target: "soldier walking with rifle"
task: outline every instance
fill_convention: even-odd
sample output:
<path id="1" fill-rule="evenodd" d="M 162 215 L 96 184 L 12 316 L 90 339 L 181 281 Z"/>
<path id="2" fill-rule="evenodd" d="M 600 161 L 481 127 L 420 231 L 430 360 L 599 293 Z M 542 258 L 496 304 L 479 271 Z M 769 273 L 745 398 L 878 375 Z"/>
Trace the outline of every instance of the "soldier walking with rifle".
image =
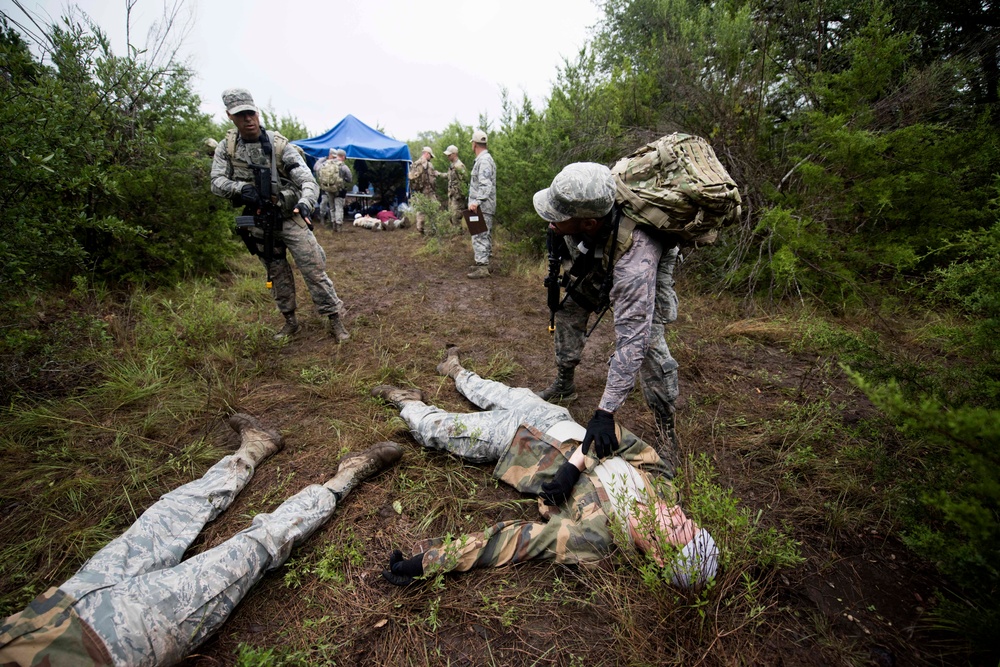
<path id="1" fill-rule="evenodd" d="M 329 332 L 339 343 L 348 339 L 349 335 L 340 316 L 343 305 L 326 270 L 326 254 L 313 235 L 310 219 L 319 194 L 317 182 L 299 154 L 286 138 L 261 126 L 257 108 L 249 91 L 233 87 L 225 91 L 222 96 L 228 116 L 235 126 L 216 148 L 211 172 L 211 188 L 213 193 L 244 207 L 244 215 L 237 218 L 237 230 L 250 252 L 260 258 L 267 272 L 267 287 L 273 290 L 276 303 L 286 322 L 275 338 L 282 339 L 293 335 L 301 329 L 296 316 L 296 301 L 294 277 L 286 257 L 286 249 L 291 252 L 320 314 L 329 317 Z"/>

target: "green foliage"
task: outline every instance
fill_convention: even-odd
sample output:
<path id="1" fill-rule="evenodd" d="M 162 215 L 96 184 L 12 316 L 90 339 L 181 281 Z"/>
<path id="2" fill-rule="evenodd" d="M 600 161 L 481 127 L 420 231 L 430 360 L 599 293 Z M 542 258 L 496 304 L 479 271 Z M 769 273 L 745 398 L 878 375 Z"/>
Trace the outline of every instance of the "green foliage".
<path id="1" fill-rule="evenodd" d="M 8 291 L 39 282 L 66 282 L 78 272 L 113 280 L 171 280 L 194 271 L 219 269 L 223 259 L 237 247 L 231 240 L 228 205 L 208 192 L 209 161 L 201 153 L 201 139 L 217 133 L 209 118 L 198 110 L 199 101 L 190 88 L 191 71 L 172 63 L 161 65 L 115 55 L 99 27 L 67 18 L 60 24 L 46 27 L 50 65 L 35 60 L 23 39 L 4 22 L 0 30 L 0 58 L 11 75 L 0 88 L 0 147 L 8 164 L 0 190 L 3 233 L 0 237 L 0 277 Z"/>

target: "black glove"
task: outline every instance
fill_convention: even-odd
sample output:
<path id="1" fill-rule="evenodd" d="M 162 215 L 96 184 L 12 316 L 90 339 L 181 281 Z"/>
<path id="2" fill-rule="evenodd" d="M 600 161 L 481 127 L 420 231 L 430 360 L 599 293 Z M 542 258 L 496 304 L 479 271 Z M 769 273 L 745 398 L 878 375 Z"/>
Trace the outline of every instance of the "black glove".
<path id="1" fill-rule="evenodd" d="M 303 219 L 308 220 L 312 212 L 312 208 L 308 204 L 308 203 L 303 200 L 296 203 L 296 208 L 298 212 Z"/>
<path id="2" fill-rule="evenodd" d="M 414 583 L 415 578 L 423 575 L 422 559 L 424 554 L 420 553 L 415 555 L 409 559 L 404 559 L 400 550 L 394 550 L 390 556 L 389 563 L 389 569 L 381 571 L 382 576 L 390 583 L 397 586 L 406 586 Z"/>
<path id="3" fill-rule="evenodd" d="M 261 203 L 259 194 L 254 185 L 250 184 L 245 184 L 241 189 L 241 197 L 244 204 L 248 206 L 259 207 Z"/>
<path id="4" fill-rule="evenodd" d="M 584 455 L 589 453 L 591 444 L 593 444 L 595 454 L 598 459 L 603 459 L 615 453 L 619 445 L 615 430 L 614 414 L 597 408 L 592 418 L 588 423 L 585 436 L 582 445 Z"/>
<path id="5" fill-rule="evenodd" d="M 573 489 L 581 474 L 580 470 L 570 462 L 566 460 L 557 470 L 552 480 L 542 484 L 540 496 L 545 504 L 551 506 L 557 506 L 566 500 L 571 494 Z"/>

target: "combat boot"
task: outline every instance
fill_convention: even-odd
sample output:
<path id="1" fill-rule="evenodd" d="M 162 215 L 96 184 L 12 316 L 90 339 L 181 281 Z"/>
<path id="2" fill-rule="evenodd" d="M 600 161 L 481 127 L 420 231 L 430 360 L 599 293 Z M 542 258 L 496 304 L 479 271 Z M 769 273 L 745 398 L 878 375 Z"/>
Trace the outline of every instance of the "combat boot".
<path id="1" fill-rule="evenodd" d="M 477 279 L 486 278 L 490 276 L 489 267 L 487 264 L 477 264 L 473 270 L 467 274 L 467 278 L 473 279 Z"/>
<path id="2" fill-rule="evenodd" d="M 294 311 L 289 313 L 283 313 L 285 320 L 284 326 L 274 336 L 274 340 L 281 340 L 290 337 L 299 332 L 301 327 L 298 322 Z"/>
<path id="3" fill-rule="evenodd" d="M 235 455 L 248 461 L 255 467 L 269 456 L 281 450 L 284 444 L 283 437 L 276 429 L 265 427 L 261 422 L 251 415 L 244 413 L 236 413 L 228 419 L 229 426 L 241 436 L 241 444 Z"/>
<path id="4" fill-rule="evenodd" d="M 459 352 L 459 348 L 455 346 L 448 346 L 446 353 L 446 358 L 436 368 L 438 374 L 455 379 L 460 372 L 466 370 L 461 364 L 458 356 Z"/>
<path id="5" fill-rule="evenodd" d="M 576 400 L 579 394 L 576 393 L 574 380 L 575 370 L 575 366 L 559 366 L 557 377 L 550 386 L 537 393 L 540 398 L 554 403 L 563 402 L 567 403 Z"/>
<path id="6" fill-rule="evenodd" d="M 329 321 L 329 334 L 337 340 L 338 344 L 351 338 L 345 327 L 338 313 L 330 316 Z"/>
<path id="7" fill-rule="evenodd" d="M 395 442 L 385 441 L 376 444 L 362 452 L 350 454 L 341 459 L 335 476 L 322 485 L 336 494 L 338 501 L 342 499 L 354 488 L 360 483 L 374 474 L 395 464 L 403 455 L 402 447 Z"/>
<path id="8" fill-rule="evenodd" d="M 370 392 L 371 397 L 380 398 L 392 404 L 398 408 L 402 408 L 405 403 L 411 401 L 424 401 L 424 395 L 422 391 L 418 389 L 399 388 L 391 385 L 377 385 Z"/>

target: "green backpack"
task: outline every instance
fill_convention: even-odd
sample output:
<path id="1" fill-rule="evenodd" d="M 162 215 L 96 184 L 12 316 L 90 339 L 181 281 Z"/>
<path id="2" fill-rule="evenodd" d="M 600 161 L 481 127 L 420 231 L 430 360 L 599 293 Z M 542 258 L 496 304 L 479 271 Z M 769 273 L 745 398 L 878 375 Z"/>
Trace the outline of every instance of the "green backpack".
<path id="1" fill-rule="evenodd" d="M 617 187 L 616 201 L 622 208 L 624 214 L 640 225 L 649 225 L 672 233 L 688 244 L 704 245 L 714 243 L 719 229 L 737 221 L 741 214 L 741 197 L 735 183 L 718 159 L 708 142 L 697 136 L 674 133 L 646 145 L 618 161 L 612 169 Z"/>
<path id="2" fill-rule="evenodd" d="M 318 176 L 318 182 L 321 189 L 328 192 L 338 192 L 344 189 L 345 183 L 344 179 L 340 171 L 341 162 L 335 158 L 330 158 L 321 165 Z"/>

